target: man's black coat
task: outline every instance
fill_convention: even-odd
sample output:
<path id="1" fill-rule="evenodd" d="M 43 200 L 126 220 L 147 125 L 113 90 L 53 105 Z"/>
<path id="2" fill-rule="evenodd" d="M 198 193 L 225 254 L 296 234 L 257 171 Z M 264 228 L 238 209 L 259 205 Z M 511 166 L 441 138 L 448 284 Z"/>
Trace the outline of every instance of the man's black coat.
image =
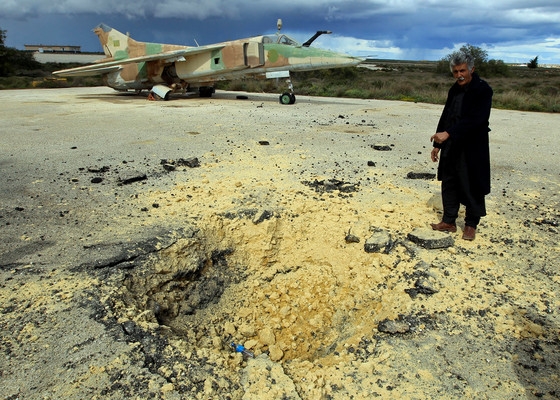
<path id="1" fill-rule="evenodd" d="M 460 174 L 467 173 L 469 181 L 468 186 L 474 195 L 479 196 L 490 193 L 489 119 L 492 103 L 493 91 L 490 86 L 474 72 L 471 81 L 465 89 L 456 83 L 450 88 L 445 106 L 439 121 L 436 132 L 448 131 L 450 138 L 440 145 L 434 142 L 434 146 L 442 148 L 438 170 L 438 178 L 440 181 L 447 171 L 443 170 L 453 164 L 460 169 L 467 169 Z M 461 108 L 461 116 L 450 126 L 445 126 L 448 119 L 448 114 L 451 110 L 451 103 L 456 93 L 465 90 Z M 456 160 L 445 160 L 446 156 Z M 461 153 L 465 154 L 463 162 Z"/>

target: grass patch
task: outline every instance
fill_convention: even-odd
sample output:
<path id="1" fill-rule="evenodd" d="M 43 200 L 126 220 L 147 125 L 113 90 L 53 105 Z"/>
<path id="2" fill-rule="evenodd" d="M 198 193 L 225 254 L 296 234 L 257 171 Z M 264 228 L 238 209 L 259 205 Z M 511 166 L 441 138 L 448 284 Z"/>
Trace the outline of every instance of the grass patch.
<path id="1" fill-rule="evenodd" d="M 312 96 L 394 100 L 438 104 L 444 104 L 449 87 L 454 83 L 451 75 L 437 72 L 437 62 L 418 62 L 378 60 L 369 62 L 370 66 L 375 65 L 376 69 L 357 67 L 292 73 L 295 94 Z M 483 77 L 494 89 L 493 106 L 497 108 L 525 111 L 532 111 L 556 113 L 560 112 L 560 68 L 543 68 L 529 69 L 525 67 L 509 66 L 507 76 Z M 43 65 L 42 75 L 33 70 L 33 74 L 20 73 L 15 76 L 0 79 L 0 89 L 9 89 L 43 87 L 99 86 L 103 84 L 102 79 L 97 77 L 62 80 L 53 80 L 50 74 L 53 70 L 72 67 L 64 64 Z M 220 82 L 216 85 L 216 89 L 239 91 L 273 93 L 280 93 L 288 89 L 284 79 L 272 80 L 244 79 L 240 80 Z"/>
<path id="2" fill-rule="evenodd" d="M 437 62 L 426 62 L 384 61 L 376 64 L 377 70 L 359 67 L 292 73 L 295 94 L 312 96 L 394 100 L 438 104 L 444 104 L 447 96 L 447 92 L 454 81 L 451 75 L 436 72 Z M 508 76 L 482 77 L 494 88 L 493 106 L 497 108 L 524 111 L 532 111 L 556 113 L 560 111 L 560 69 L 542 68 L 530 70 L 525 67 L 509 66 Z M 252 91 L 278 93 L 287 89 L 282 79 L 272 86 L 269 81 L 256 81 Z M 225 90 L 236 90 L 236 82 L 220 82 L 219 88 Z M 262 82 L 269 82 L 265 87 Z"/>

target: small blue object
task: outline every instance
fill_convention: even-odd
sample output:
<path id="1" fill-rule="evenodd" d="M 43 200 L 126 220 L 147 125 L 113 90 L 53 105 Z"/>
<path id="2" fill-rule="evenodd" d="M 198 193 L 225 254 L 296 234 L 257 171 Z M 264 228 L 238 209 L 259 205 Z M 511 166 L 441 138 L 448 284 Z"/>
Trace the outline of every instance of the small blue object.
<path id="1" fill-rule="evenodd" d="M 254 354 L 251 352 L 247 350 L 246 350 L 244 346 L 240 344 L 236 344 L 233 342 L 231 342 L 231 346 L 233 347 L 235 351 L 243 354 L 244 358 L 254 358 Z"/>

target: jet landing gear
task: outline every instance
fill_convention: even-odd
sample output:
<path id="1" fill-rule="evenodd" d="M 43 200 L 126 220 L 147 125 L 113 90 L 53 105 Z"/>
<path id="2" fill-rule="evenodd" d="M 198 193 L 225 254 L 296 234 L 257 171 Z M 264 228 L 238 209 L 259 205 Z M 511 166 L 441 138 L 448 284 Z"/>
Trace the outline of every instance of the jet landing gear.
<path id="1" fill-rule="evenodd" d="M 289 92 L 284 92 L 281 96 L 280 94 L 279 100 L 280 104 L 289 105 L 296 103 L 296 98 L 293 89 L 293 85 L 290 76 L 290 71 L 283 71 L 267 72 L 265 76 L 268 79 L 277 79 L 277 83 L 279 78 L 287 78 L 286 82 L 288 83 Z"/>
<path id="2" fill-rule="evenodd" d="M 293 85 L 290 77 L 288 74 L 288 78 L 287 81 L 290 92 L 286 92 L 281 95 L 280 94 L 279 100 L 281 104 L 287 105 L 291 105 L 295 103 L 296 102 L 296 98 L 294 93 L 293 92 Z"/>
<path id="3" fill-rule="evenodd" d="M 291 105 L 295 103 L 296 99 L 295 95 L 296 94 L 287 92 L 280 95 L 280 96 L 279 100 L 281 104 L 287 105 Z"/>

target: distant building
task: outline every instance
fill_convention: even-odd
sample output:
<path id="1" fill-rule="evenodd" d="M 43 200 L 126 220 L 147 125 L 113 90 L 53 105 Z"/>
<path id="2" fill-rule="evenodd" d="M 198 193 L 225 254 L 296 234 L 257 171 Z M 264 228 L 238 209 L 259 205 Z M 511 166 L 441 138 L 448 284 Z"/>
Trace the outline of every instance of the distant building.
<path id="1" fill-rule="evenodd" d="M 81 53 L 81 46 L 73 46 L 67 45 L 69 46 L 53 45 L 31 45 L 25 44 L 24 46 L 26 51 L 31 51 L 43 53 L 43 52 L 54 53 Z"/>
<path id="2" fill-rule="evenodd" d="M 41 44 L 37 45 L 29 45 L 24 45 L 25 51 L 32 52 L 35 60 L 41 63 L 46 63 L 50 62 L 57 63 L 80 63 L 87 64 L 92 63 L 105 57 L 103 53 L 82 53 L 81 46 L 61 45 L 45 45 Z"/>

